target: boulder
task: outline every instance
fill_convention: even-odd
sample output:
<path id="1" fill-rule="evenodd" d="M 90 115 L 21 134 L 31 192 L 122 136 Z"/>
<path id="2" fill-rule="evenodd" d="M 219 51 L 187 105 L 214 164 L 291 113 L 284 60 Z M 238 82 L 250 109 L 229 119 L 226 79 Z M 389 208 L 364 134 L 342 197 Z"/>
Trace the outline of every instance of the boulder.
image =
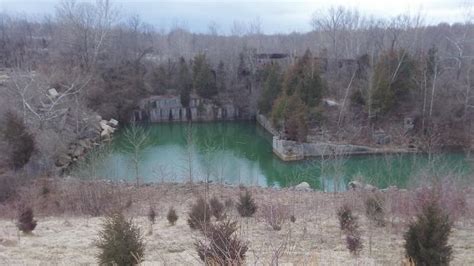
<path id="1" fill-rule="evenodd" d="M 324 104 L 325 104 L 330 107 L 334 107 L 339 105 L 335 100 L 329 99 L 323 99 Z"/>
<path id="2" fill-rule="evenodd" d="M 89 139 L 83 139 L 78 141 L 79 146 L 83 147 L 84 149 L 88 149 L 92 148 L 92 141 Z"/>
<path id="3" fill-rule="evenodd" d="M 63 167 L 67 166 L 71 162 L 71 158 L 70 156 L 66 154 L 63 154 L 59 156 L 55 163 L 56 166 L 59 167 Z"/>
<path id="4" fill-rule="evenodd" d="M 108 125 L 108 121 L 106 120 L 101 120 L 99 123 L 100 127 L 104 130 L 109 127 L 111 126 Z"/>
<path id="5" fill-rule="evenodd" d="M 348 183 L 348 188 L 352 190 L 358 190 L 363 189 L 364 185 L 361 182 L 357 181 L 352 181 Z"/>
<path id="6" fill-rule="evenodd" d="M 72 152 L 73 157 L 78 157 L 82 156 L 85 152 L 85 148 L 83 146 L 79 145 L 75 148 L 75 149 L 73 153 Z"/>
<path id="7" fill-rule="evenodd" d="M 101 137 L 110 137 L 111 135 L 115 130 L 116 129 L 107 125 L 103 128 L 103 129 L 101 133 Z"/>
<path id="8" fill-rule="evenodd" d="M 358 191 L 369 191 L 373 192 L 377 190 L 378 189 L 374 186 L 369 184 L 365 184 L 361 182 L 357 181 L 352 181 L 348 183 L 348 189 Z"/>
<path id="9" fill-rule="evenodd" d="M 117 127 L 119 122 L 118 121 L 114 119 L 110 119 L 109 122 L 110 125 L 114 127 Z"/>
<path id="10" fill-rule="evenodd" d="M 55 88 L 52 88 L 48 90 L 48 93 L 50 97 L 55 98 L 59 96 L 59 94 L 56 90 Z"/>
<path id="11" fill-rule="evenodd" d="M 383 192 L 397 191 L 398 189 L 398 187 L 396 186 L 389 186 L 389 187 L 382 189 L 379 190 Z"/>
<path id="12" fill-rule="evenodd" d="M 295 186 L 294 189 L 298 191 L 312 191 L 312 189 L 308 183 L 306 182 L 301 182 L 301 183 Z"/>
<path id="13" fill-rule="evenodd" d="M 375 192 L 377 189 L 375 186 L 368 184 L 367 183 L 364 187 L 365 190 L 368 191 Z"/>

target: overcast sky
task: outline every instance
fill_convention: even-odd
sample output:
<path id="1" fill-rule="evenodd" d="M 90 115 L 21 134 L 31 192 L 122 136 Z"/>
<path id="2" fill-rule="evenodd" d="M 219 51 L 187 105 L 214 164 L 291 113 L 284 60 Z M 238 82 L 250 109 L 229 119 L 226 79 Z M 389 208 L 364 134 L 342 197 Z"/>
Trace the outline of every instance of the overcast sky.
<path id="1" fill-rule="evenodd" d="M 293 31 L 305 32 L 310 30 L 310 19 L 313 12 L 327 9 L 331 5 L 335 6 L 340 5 L 349 8 L 356 8 L 365 15 L 373 15 L 379 17 L 393 16 L 399 14 L 416 14 L 421 9 L 426 23 L 433 24 L 444 22 L 450 23 L 464 21 L 466 3 L 472 4 L 474 0 L 397 0 L 393 1 L 379 0 L 302 0 L 298 1 L 240 0 L 223 0 L 219 1 L 191 0 L 110 0 L 119 6 L 123 16 L 138 14 L 142 19 L 158 28 L 167 29 L 177 24 L 193 32 L 207 32 L 211 21 L 217 23 L 220 33 L 228 33 L 234 21 L 242 23 L 250 23 L 258 18 L 265 33 L 287 33 Z M 55 6 L 59 0 L 0 0 L 0 11 L 12 14 L 40 17 L 47 13 L 53 14 Z"/>

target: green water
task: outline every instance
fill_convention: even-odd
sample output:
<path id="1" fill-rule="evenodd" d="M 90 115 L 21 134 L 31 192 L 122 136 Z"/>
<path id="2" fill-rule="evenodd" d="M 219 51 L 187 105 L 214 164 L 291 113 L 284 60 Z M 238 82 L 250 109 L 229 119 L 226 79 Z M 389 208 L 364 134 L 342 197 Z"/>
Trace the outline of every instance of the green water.
<path id="1" fill-rule="evenodd" d="M 294 185 L 306 180 L 314 188 L 327 191 L 344 190 L 348 181 L 356 179 L 365 181 L 382 188 L 392 185 L 406 187 L 417 181 L 420 176 L 435 172 L 439 176 L 447 174 L 466 176 L 472 172 L 472 165 L 463 154 L 439 154 L 429 161 L 428 156 L 419 154 L 364 156 L 344 157 L 336 159 L 314 159 L 297 162 L 283 162 L 272 153 L 271 136 L 253 122 L 215 122 L 211 123 L 195 123 L 191 125 L 180 123 L 155 124 L 143 127 L 149 132 L 149 144 L 139 152 L 139 157 L 134 156 L 127 147 L 127 142 L 122 133 L 116 134 L 113 142 L 91 153 L 88 160 L 82 163 L 76 171 L 76 175 L 95 176 L 108 179 L 134 181 L 136 176 L 133 158 L 139 158 L 138 173 L 141 182 L 179 182 L 188 181 L 191 177 L 194 181 L 205 180 L 234 184 L 238 184 L 281 187 Z"/>

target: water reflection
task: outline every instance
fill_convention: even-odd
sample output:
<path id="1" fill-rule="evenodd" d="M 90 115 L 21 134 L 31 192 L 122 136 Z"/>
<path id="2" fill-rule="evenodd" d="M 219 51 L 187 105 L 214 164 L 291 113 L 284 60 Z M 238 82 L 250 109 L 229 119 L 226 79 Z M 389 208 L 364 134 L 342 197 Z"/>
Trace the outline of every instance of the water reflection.
<path id="1" fill-rule="evenodd" d="M 380 187 L 395 185 L 403 187 L 409 184 L 409 177 L 417 175 L 424 171 L 433 171 L 439 174 L 448 173 L 464 174 L 470 173 L 472 168 L 462 154 L 440 154 L 435 163 L 429 163 L 427 156 L 419 155 L 362 156 L 325 159 L 315 159 L 298 162 L 282 162 L 272 153 L 271 136 L 264 130 L 251 122 L 220 122 L 218 123 L 195 123 L 191 125 L 180 123 L 157 124 L 146 126 L 151 141 L 147 147 L 140 151 L 139 176 L 142 182 L 162 182 L 167 181 L 176 182 L 206 180 L 225 183 L 281 187 L 294 185 L 304 181 L 308 182 L 312 187 L 327 191 L 344 190 L 349 180 L 360 179 Z M 79 165 L 75 174 L 83 176 L 97 176 L 103 178 L 134 181 L 135 175 L 131 161 L 133 155 L 126 147 L 126 139 L 119 132 L 110 146 L 105 146 L 90 154 L 89 159 Z"/>

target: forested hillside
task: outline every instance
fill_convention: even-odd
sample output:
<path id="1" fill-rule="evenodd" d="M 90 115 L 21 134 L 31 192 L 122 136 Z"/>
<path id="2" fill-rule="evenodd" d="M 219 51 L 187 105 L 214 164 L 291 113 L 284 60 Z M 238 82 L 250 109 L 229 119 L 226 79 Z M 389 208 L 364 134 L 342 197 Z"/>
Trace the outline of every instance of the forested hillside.
<path id="1" fill-rule="evenodd" d="M 231 102 L 239 108 L 240 119 L 253 119 L 258 112 L 268 117 L 284 138 L 301 141 L 325 140 L 378 145 L 388 142 L 401 146 L 411 146 L 427 151 L 450 147 L 466 150 L 472 147 L 474 98 L 472 86 L 474 51 L 472 18 L 466 16 L 465 23 L 426 25 L 420 16 L 409 17 L 404 15 L 381 19 L 365 16 L 354 10 L 339 7 L 316 13 L 307 21 L 314 27 L 312 32 L 264 35 L 258 22 L 250 25 L 235 24 L 228 34 L 221 34 L 211 26 L 208 34 L 196 34 L 178 26 L 163 31 L 141 20 L 139 16 L 123 17 L 121 11 L 109 1 L 98 1 L 94 4 L 63 1 L 57 6 L 55 15 L 36 20 L 0 14 L 0 64 L 2 68 L 0 110 L 3 127 L 1 144 L 4 167 L 20 169 L 34 158 L 34 170 L 49 171 L 60 153 L 72 142 L 94 134 L 98 115 L 106 119 L 115 118 L 126 125 L 140 100 L 155 95 L 179 95 L 183 106 L 187 106 L 191 94 L 217 103 Z M 18 155 L 18 148 L 26 151 Z"/>

